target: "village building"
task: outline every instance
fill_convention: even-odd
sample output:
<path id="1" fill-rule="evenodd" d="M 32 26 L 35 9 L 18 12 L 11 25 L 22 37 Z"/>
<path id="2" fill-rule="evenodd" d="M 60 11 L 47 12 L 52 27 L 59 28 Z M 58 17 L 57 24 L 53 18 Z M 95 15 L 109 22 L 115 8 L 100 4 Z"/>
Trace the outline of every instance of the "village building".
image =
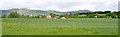
<path id="1" fill-rule="evenodd" d="M 49 15 L 45 16 L 43 17 L 49 19 L 53 18 Z"/>
<path id="2" fill-rule="evenodd" d="M 65 17 L 61 17 L 61 19 L 67 19 Z"/>

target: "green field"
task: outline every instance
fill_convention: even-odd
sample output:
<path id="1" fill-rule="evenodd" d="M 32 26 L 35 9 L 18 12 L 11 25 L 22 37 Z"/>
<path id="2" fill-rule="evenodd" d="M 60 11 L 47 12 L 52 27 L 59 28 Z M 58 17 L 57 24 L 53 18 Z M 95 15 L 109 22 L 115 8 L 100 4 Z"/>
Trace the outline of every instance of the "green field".
<path id="1" fill-rule="evenodd" d="M 2 32 L 3 30 L 2 34 L 5 35 L 117 35 L 118 33 L 118 19 L 106 18 L 107 19 L 103 18 L 97 18 L 99 19 L 95 18 L 81 18 L 67 19 L 42 19 L 28 18 L 3 18 L 2 21 Z"/>

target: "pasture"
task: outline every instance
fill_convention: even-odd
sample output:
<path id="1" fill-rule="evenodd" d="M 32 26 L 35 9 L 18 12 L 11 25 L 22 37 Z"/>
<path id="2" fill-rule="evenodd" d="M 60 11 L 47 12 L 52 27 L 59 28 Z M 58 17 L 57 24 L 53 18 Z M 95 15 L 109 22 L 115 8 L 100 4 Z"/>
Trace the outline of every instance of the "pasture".
<path id="1" fill-rule="evenodd" d="M 2 34 L 5 35 L 117 35 L 118 33 L 118 19 L 108 18 L 104 19 L 106 18 L 79 18 L 69 19 L 71 18 L 67 19 L 41 19 L 35 18 L 37 19 L 33 18 L 2 18 Z"/>

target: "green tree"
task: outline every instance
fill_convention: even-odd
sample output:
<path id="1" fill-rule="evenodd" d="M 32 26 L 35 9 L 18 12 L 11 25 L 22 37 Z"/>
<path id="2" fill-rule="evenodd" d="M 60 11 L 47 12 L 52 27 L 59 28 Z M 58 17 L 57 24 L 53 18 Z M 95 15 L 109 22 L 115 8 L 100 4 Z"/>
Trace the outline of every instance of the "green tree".
<path id="1" fill-rule="evenodd" d="M 87 14 L 87 17 L 92 18 L 94 18 L 94 14 Z"/>
<path id="2" fill-rule="evenodd" d="M 119 19 L 120 17 L 120 11 L 117 11 L 116 14 Z"/>
<path id="3" fill-rule="evenodd" d="M 107 13 L 106 16 L 111 16 L 113 14 L 111 13 Z"/>
<path id="4" fill-rule="evenodd" d="M 118 18 L 117 17 L 116 13 L 112 12 L 114 13 L 107 13 L 106 16 L 114 18 Z"/>
<path id="5" fill-rule="evenodd" d="M 111 16 L 113 18 L 117 18 L 117 17 L 116 13 L 113 12 Z"/>
<path id="6" fill-rule="evenodd" d="M 106 11 L 103 13 L 108 14 L 106 13 L 111 13 L 111 11 Z"/>
<path id="7" fill-rule="evenodd" d="M 119 19 L 120 17 L 120 13 L 116 16 L 118 16 Z"/>
<path id="8" fill-rule="evenodd" d="M 20 16 L 17 12 L 13 12 L 9 14 L 8 17 L 11 18 L 19 18 Z"/>
<path id="9" fill-rule="evenodd" d="M 57 15 L 53 13 L 48 14 L 51 15 L 52 18 L 56 17 Z"/>
<path id="10" fill-rule="evenodd" d="M 6 18 L 7 16 L 8 15 L 3 15 L 2 18 Z"/>

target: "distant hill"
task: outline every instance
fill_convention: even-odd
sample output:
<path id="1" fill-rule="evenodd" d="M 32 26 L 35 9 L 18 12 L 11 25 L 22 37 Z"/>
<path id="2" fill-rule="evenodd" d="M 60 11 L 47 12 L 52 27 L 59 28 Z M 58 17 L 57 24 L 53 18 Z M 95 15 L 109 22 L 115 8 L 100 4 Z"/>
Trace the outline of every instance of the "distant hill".
<path id="1" fill-rule="evenodd" d="M 1 15 L 7 15 L 11 13 L 12 12 L 17 12 L 21 15 L 50 15 L 48 14 L 53 13 L 59 15 L 72 14 L 79 13 L 83 13 L 92 12 L 88 10 L 82 10 L 74 11 L 62 12 L 57 11 L 53 10 L 34 10 L 23 8 L 19 9 L 15 8 L 13 9 L 5 10 L 0 10 L 1 11 L 0 14 Z M 1 14 L 1 13 L 2 13 L 3 14 Z"/>

